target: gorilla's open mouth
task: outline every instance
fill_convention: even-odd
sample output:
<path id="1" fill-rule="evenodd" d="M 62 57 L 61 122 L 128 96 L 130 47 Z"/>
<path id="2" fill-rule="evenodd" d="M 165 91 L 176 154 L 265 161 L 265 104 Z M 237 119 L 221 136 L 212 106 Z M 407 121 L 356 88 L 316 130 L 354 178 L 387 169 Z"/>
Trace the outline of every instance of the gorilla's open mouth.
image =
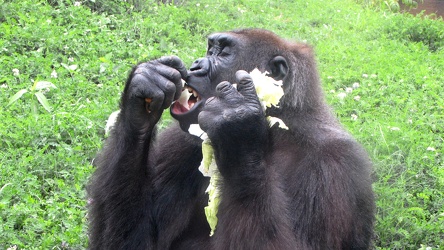
<path id="1" fill-rule="evenodd" d="M 198 116 L 200 112 L 205 105 L 206 99 L 213 95 L 214 90 L 211 84 L 211 80 L 209 77 L 208 70 L 209 66 L 202 67 L 198 65 L 196 66 L 192 66 L 185 81 L 186 82 L 182 90 L 181 95 L 170 107 L 170 113 L 173 118 L 179 121 L 180 126 L 184 131 L 188 131 L 190 124 L 198 124 Z M 200 60 L 202 61 L 206 62 L 208 60 Z"/>
<path id="2" fill-rule="evenodd" d="M 170 113 L 173 118 L 179 121 L 180 126 L 183 131 L 188 131 L 190 124 L 198 124 L 198 116 L 201 110 L 205 103 L 206 98 L 203 98 L 201 94 L 188 84 L 185 84 L 182 91 L 181 96 L 171 105 L 170 109 Z"/>
<path id="3" fill-rule="evenodd" d="M 183 88 L 181 95 L 178 100 L 176 100 L 173 104 L 171 108 L 171 112 L 176 115 L 180 115 L 188 112 L 194 110 L 195 105 L 202 101 L 200 96 L 198 92 L 190 86 L 186 84 Z M 198 104 L 196 107 L 199 106 Z"/>

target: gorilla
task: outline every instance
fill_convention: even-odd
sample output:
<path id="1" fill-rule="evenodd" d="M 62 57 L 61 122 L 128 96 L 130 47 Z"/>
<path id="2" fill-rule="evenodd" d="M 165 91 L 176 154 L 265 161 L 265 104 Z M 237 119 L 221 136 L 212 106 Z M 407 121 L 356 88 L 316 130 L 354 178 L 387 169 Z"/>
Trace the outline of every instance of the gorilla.
<path id="1" fill-rule="evenodd" d="M 170 56 L 138 64 L 130 73 L 121 97 L 119 117 L 95 163 L 97 168 L 88 187 L 88 194 L 91 201 L 89 212 L 89 249 L 96 249 L 313 249 L 370 249 L 372 242 L 375 205 L 371 179 L 372 165 L 366 152 L 340 124 L 325 101 L 312 49 L 309 45 L 287 41 L 268 31 L 260 29 L 243 29 L 209 35 L 206 56 L 193 62 L 189 71 L 178 57 Z M 220 202 L 217 214 L 218 222 L 215 232 L 211 237 L 204 210 L 208 202 L 207 186 L 210 180 L 198 170 L 202 157 L 202 139 L 187 132 L 191 124 L 199 124 L 211 140 L 215 158 L 221 177 L 219 181 Z M 250 72 L 256 68 L 277 80 L 281 80 L 284 93 L 277 106 L 264 111 L 257 96 Z M 157 131 L 156 125 L 167 107 L 176 121 L 168 128 Z M 266 115 L 280 118 L 289 129 L 269 125 Z M 183 91 L 192 92 L 187 105 L 177 101 Z"/>

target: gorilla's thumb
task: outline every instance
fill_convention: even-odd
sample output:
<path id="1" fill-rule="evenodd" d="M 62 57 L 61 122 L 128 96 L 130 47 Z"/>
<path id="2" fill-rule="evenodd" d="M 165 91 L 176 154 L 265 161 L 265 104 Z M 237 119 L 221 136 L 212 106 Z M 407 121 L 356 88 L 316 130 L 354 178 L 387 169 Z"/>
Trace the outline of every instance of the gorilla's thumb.
<path id="1" fill-rule="evenodd" d="M 238 83 L 237 91 L 245 97 L 251 99 L 257 99 L 257 96 L 254 84 L 252 78 L 249 73 L 248 74 L 246 71 L 240 70 L 236 72 L 236 80 Z"/>

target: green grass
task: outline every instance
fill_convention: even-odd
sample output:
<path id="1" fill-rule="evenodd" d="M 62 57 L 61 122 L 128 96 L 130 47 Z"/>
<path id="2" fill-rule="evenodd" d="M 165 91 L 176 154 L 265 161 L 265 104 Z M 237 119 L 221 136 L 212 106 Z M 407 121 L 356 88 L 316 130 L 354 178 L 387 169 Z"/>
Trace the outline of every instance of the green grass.
<path id="1" fill-rule="evenodd" d="M 15 246 L 19 249 L 84 249 L 87 244 L 87 218 L 85 185 L 94 169 L 91 164 L 104 139 L 104 127 L 107 116 L 118 107 L 119 97 L 129 70 L 135 63 L 170 54 L 178 55 L 188 66 L 195 59 L 204 55 L 207 35 L 212 32 L 242 27 L 256 27 L 269 29 L 290 40 L 305 40 L 315 48 L 326 96 L 341 121 L 367 149 L 375 164 L 374 176 L 378 210 L 376 226 L 375 246 L 379 249 L 395 249 L 444 248 L 444 160 L 443 156 L 444 112 L 444 21 L 366 9 L 352 0 L 334 1 L 235 1 L 231 0 L 217 1 L 182 1 L 176 5 L 160 5 L 150 1 L 136 1 L 139 8 L 132 8 L 123 1 L 81 1 L 81 7 L 68 0 L 26 0 L 20 1 L 0 0 L 0 250 Z M 21 89 L 29 89 L 35 81 L 50 81 L 57 87 L 43 92 L 52 108 L 51 112 L 46 111 L 33 95 L 25 95 L 7 108 L 9 98 Z M 55 71 L 58 78 L 50 78 Z"/>

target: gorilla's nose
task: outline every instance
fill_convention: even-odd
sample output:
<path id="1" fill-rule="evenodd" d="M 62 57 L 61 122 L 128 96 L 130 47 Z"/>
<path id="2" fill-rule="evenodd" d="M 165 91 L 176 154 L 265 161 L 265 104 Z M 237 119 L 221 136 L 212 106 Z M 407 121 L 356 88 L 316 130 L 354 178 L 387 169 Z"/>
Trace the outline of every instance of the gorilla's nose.
<path id="1" fill-rule="evenodd" d="M 207 74 L 210 68 L 210 61 L 206 58 L 201 58 L 196 60 L 195 60 L 191 66 L 190 71 L 191 74 L 196 75 L 202 76 Z"/>

